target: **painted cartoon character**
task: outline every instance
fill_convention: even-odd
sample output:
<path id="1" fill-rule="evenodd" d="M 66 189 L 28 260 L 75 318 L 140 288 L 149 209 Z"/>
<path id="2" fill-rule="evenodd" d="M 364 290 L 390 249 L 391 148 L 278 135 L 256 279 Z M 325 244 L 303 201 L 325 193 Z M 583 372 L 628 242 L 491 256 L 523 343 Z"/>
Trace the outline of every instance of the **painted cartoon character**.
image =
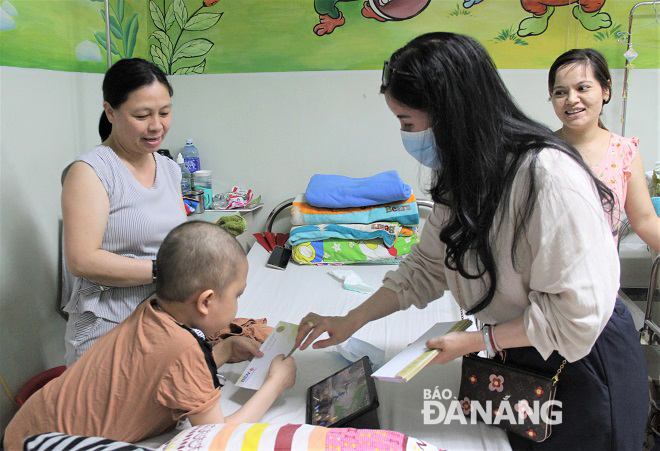
<path id="1" fill-rule="evenodd" d="M 534 36 L 544 33 L 548 26 L 549 19 L 553 14 L 556 6 L 567 6 L 571 4 L 575 4 L 572 11 L 573 15 L 580 23 L 584 28 L 590 31 L 594 31 L 605 28 L 609 28 L 613 24 L 609 14 L 601 11 L 604 5 L 606 0 L 521 0 L 521 4 L 524 10 L 534 16 L 526 18 L 520 22 L 517 34 L 521 37 Z M 463 6 L 469 8 L 483 0 L 465 0 Z"/>
<path id="2" fill-rule="evenodd" d="M 427 7 L 431 0 L 368 0 L 363 3 L 361 12 L 362 16 L 368 19 L 374 19 L 380 22 L 406 20 L 418 15 Z M 345 24 L 345 19 L 342 12 L 337 7 L 338 2 L 348 2 L 357 0 L 314 0 L 314 7 L 319 16 L 319 23 L 314 26 L 313 30 L 316 35 L 321 36 L 332 33 L 334 29 Z"/>

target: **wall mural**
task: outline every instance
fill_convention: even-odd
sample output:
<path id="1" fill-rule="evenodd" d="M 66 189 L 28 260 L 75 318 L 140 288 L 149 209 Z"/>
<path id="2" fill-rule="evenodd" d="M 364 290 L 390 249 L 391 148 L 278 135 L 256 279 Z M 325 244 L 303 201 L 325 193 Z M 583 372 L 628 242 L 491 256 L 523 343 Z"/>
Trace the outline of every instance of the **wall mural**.
<path id="1" fill-rule="evenodd" d="M 632 35 L 633 51 L 627 53 L 628 17 L 637 0 L 296 0 L 286 2 L 279 0 L 110 0 L 111 49 L 113 61 L 134 56 L 150 59 L 168 74 L 189 74 L 381 69 L 382 63 L 392 52 L 417 35 L 432 31 L 449 31 L 468 34 L 483 42 L 500 69 L 538 68 L 547 69 L 557 55 L 570 48 L 591 47 L 603 52 L 613 68 L 622 68 L 628 59 L 635 68 L 660 68 L 658 9 L 649 6 L 636 10 Z M 84 72 L 106 72 L 106 40 L 104 0 L 0 0 L 0 65 Z"/>
<path id="2" fill-rule="evenodd" d="M 154 38 L 158 43 L 150 45 L 150 52 L 151 60 L 169 75 L 176 74 L 203 73 L 206 65 L 206 58 L 195 65 L 194 60 L 208 54 L 214 45 L 212 41 L 206 38 L 196 38 L 188 39 L 189 32 L 208 30 L 218 23 L 223 13 L 211 12 L 200 12 L 203 8 L 212 7 L 220 0 L 203 0 L 201 5 L 189 15 L 185 2 L 181 0 L 173 0 L 167 6 L 167 0 L 163 0 L 161 8 L 155 0 L 149 0 L 150 17 L 156 30 L 151 33 L 150 38 Z M 175 64 L 180 61 L 187 61 L 182 65 L 177 63 L 179 67 L 174 70 Z M 188 63 L 187 59 L 192 59 L 193 63 Z M 183 36 L 186 31 L 186 37 Z"/>

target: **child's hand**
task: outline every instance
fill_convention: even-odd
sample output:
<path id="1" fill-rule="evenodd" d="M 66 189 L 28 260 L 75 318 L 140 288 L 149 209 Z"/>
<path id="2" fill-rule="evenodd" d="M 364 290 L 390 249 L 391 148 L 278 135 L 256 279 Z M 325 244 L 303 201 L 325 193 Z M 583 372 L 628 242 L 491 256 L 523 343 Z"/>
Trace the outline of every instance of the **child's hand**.
<path id="1" fill-rule="evenodd" d="M 295 384 L 296 376 L 296 366 L 293 357 L 284 358 L 284 354 L 280 354 L 273 359 L 270 366 L 267 381 L 271 380 L 274 383 L 278 385 L 281 391 L 289 389 Z"/>

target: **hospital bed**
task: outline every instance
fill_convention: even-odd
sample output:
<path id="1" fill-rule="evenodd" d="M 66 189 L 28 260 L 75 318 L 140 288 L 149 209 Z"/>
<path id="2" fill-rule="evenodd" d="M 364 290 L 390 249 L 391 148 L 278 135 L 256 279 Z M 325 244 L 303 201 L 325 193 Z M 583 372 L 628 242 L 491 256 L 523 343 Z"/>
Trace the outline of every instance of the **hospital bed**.
<path id="1" fill-rule="evenodd" d="M 310 311 L 323 315 L 343 315 L 367 299 L 368 295 L 343 289 L 342 283 L 328 274 L 329 270 L 337 267 L 298 265 L 291 261 L 284 271 L 265 267 L 270 254 L 260 245 L 255 243 L 248 254 L 249 269 L 246 290 L 239 300 L 237 317 L 266 318 L 272 327 L 280 320 L 298 324 L 303 316 Z M 458 397 L 461 363 L 460 359 L 443 365 L 428 366 L 408 383 L 375 381 L 380 404 L 378 415 L 381 429 L 390 429 L 424 440 L 446 450 L 511 450 L 504 430 L 481 423 L 462 425 L 456 420 L 447 424 L 423 424 L 424 389 L 449 389 L 453 397 Z M 460 310 L 449 292 L 422 311 L 414 307 L 368 324 L 356 333 L 356 337 L 384 350 L 386 362 L 437 322 L 460 320 Z M 306 392 L 308 387 L 348 365 L 348 361 L 332 348 L 316 350 L 309 348 L 304 351 L 297 350 L 293 355 L 296 361 L 297 375 L 295 386 L 284 393 L 261 419 L 265 423 L 304 423 L 306 418 Z M 243 362 L 221 366 L 219 372 L 227 379 L 220 400 L 225 415 L 231 414 L 249 399 L 254 392 L 233 386 L 249 362 Z M 364 264 L 341 267 L 355 271 L 366 284 L 378 289 L 386 272 L 397 267 L 393 265 Z M 270 231 L 279 213 L 286 210 L 287 200 L 274 209 L 267 221 L 266 230 Z M 155 447 L 176 433 L 140 442 Z M 442 401 L 445 407 L 449 407 L 450 399 Z"/>

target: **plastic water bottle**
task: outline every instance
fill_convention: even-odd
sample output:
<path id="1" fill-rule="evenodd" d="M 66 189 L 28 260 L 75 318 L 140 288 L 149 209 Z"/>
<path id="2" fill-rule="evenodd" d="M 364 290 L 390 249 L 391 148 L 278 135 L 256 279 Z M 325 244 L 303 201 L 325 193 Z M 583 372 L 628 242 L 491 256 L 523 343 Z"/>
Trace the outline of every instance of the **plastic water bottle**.
<path id="1" fill-rule="evenodd" d="M 180 152 L 177 158 L 177 163 L 181 169 L 182 175 L 181 186 L 182 194 L 185 194 L 191 191 L 191 175 L 189 169 L 185 166 L 183 154 Z"/>
<path id="2" fill-rule="evenodd" d="M 198 149 L 194 145 L 192 139 L 188 139 L 185 146 L 181 152 L 183 156 L 185 166 L 186 166 L 191 174 L 201 169 L 199 154 Z"/>

